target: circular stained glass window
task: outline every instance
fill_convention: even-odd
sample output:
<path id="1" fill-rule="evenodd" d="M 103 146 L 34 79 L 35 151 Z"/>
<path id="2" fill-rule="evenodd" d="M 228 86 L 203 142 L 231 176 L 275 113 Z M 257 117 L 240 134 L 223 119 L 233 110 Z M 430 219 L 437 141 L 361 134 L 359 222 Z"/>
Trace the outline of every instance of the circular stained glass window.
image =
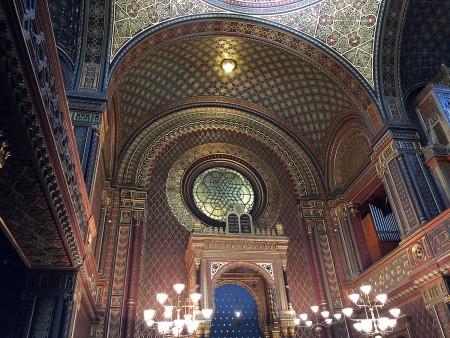
<path id="1" fill-rule="evenodd" d="M 237 205 L 243 205 L 245 212 L 250 212 L 254 204 L 254 191 L 250 181 L 237 171 L 229 168 L 221 167 L 215 167 L 207 170 L 198 175 L 194 182 L 192 191 L 195 204 L 203 214 L 212 219 L 222 221 L 225 217 L 232 206 Z"/>

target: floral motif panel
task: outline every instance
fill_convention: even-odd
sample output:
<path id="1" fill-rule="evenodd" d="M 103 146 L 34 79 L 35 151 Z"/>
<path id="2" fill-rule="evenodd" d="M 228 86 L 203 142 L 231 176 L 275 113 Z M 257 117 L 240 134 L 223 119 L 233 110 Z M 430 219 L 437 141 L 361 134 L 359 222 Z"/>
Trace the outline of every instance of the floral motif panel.
<path id="1" fill-rule="evenodd" d="M 204 2 L 199 0 L 117 0 L 115 3 L 113 40 L 111 52 L 112 59 L 124 45 L 134 37 L 146 29 L 171 19 L 191 15 L 213 13 L 230 13 L 235 12 L 274 22 L 283 25 L 312 37 L 322 44 L 330 48 L 346 59 L 369 83 L 373 86 L 373 63 L 374 41 L 377 21 L 379 16 L 381 0 L 287 0 L 283 1 L 275 0 L 264 1 L 258 0 L 208 0 Z"/>

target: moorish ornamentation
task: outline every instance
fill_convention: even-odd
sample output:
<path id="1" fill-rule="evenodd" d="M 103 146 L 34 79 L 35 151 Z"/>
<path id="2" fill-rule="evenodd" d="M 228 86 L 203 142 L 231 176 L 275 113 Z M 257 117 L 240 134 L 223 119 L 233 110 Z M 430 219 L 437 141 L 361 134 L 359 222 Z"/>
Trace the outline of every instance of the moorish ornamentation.
<path id="1" fill-rule="evenodd" d="M 171 19 L 184 17 L 195 14 L 223 13 L 229 11 L 252 15 L 257 18 L 279 23 L 290 28 L 295 32 L 313 37 L 318 43 L 331 49 L 349 61 L 369 83 L 373 85 L 373 58 L 374 38 L 381 0 L 357 1 L 331 0 L 243 1 L 219 0 L 207 0 L 206 3 L 198 0 L 182 1 L 178 0 L 156 1 L 116 0 L 111 56 L 114 57 L 121 48 L 135 36 L 149 28 L 157 27 Z"/>
<path id="2" fill-rule="evenodd" d="M 175 104 L 193 98 L 213 101 L 219 98 L 244 106 L 249 103 L 270 112 L 276 118 L 295 130 L 315 153 L 324 153 L 326 145 L 334 126 L 344 115 L 362 113 L 354 99 L 339 82 L 305 59 L 294 55 L 272 45 L 234 36 L 210 36 L 178 41 L 155 49 L 150 49 L 138 57 L 122 76 L 115 92 L 118 105 L 116 112 L 118 141 L 120 145 L 138 128 L 154 117 L 169 104 Z M 238 66 L 231 74 L 226 74 L 219 66 L 225 56 L 234 58 Z"/>
<path id="3" fill-rule="evenodd" d="M 167 201 L 173 214 L 181 224 L 189 230 L 192 230 L 196 218 L 184 203 L 180 189 L 187 163 L 194 163 L 198 160 L 209 155 L 228 153 L 237 157 L 245 158 L 248 161 L 258 170 L 267 186 L 267 189 L 272 192 L 268 195 L 267 207 L 264 213 L 258 221 L 256 226 L 262 228 L 268 228 L 273 227 L 279 214 L 280 202 L 278 199 L 280 195 L 279 187 L 277 181 L 266 167 L 263 161 L 244 149 L 231 144 L 215 143 L 212 144 L 200 145 L 183 154 L 173 165 L 169 172 L 168 178 L 166 182 L 166 189 Z"/>
<path id="4" fill-rule="evenodd" d="M 237 171 L 229 168 L 221 167 L 215 167 L 202 172 L 195 180 L 192 189 L 193 198 L 196 206 L 200 211 L 208 217 L 217 220 L 223 220 L 234 205 L 241 205 L 244 207 L 244 212 L 248 213 L 252 210 L 255 198 L 253 187 L 247 178 Z"/>

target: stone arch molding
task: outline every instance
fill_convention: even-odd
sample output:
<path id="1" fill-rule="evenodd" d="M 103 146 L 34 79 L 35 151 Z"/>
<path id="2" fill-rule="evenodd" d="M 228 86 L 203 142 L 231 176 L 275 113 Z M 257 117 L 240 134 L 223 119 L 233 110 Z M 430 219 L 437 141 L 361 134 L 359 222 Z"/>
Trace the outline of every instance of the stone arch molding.
<path id="1" fill-rule="evenodd" d="M 178 111 L 161 118 L 155 122 L 144 127 L 123 152 L 116 177 L 118 184 L 132 185 L 138 187 L 148 187 L 148 176 L 151 172 L 152 165 L 158 155 L 165 147 L 184 135 L 202 130 L 213 129 L 225 129 L 231 132 L 240 133 L 248 136 L 267 146 L 279 159 L 288 172 L 298 194 L 302 198 L 322 196 L 324 192 L 322 177 L 318 166 L 311 157 L 307 148 L 303 148 L 283 131 L 264 120 L 250 113 L 235 109 L 216 107 L 205 107 L 203 108 L 189 108 Z"/>
<path id="2" fill-rule="evenodd" d="M 189 230 L 191 230 L 196 218 L 188 209 L 183 201 L 181 192 L 182 180 L 186 168 L 186 164 L 195 162 L 199 159 L 211 155 L 224 153 L 233 155 L 237 157 L 245 157 L 245 160 L 253 165 L 262 177 L 266 185 L 269 192 L 267 198 L 267 205 L 266 209 L 256 223 L 256 227 L 265 228 L 274 227 L 278 218 L 280 210 L 280 189 L 277 183 L 277 180 L 268 168 L 263 161 L 249 151 L 243 148 L 234 145 L 221 143 L 215 143 L 213 144 L 204 144 L 193 148 L 183 154 L 173 165 L 169 172 L 166 184 L 166 191 L 167 201 L 171 209 L 173 214 L 181 224 Z"/>

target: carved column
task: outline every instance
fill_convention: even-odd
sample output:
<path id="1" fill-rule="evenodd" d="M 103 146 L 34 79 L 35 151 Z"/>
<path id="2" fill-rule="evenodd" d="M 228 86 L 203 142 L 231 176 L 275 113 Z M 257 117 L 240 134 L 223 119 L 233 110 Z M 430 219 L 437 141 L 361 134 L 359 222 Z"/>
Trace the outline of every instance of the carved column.
<path id="1" fill-rule="evenodd" d="M 402 238 L 406 237 L 435 216 L 442 212 L 443 208 L 428 169 L 425 164 L 422 153 L 418 135 L 416 131 L 408 130 L 389 129 L 381 138 L 374 147 L 374 153 L 372 159 L 376 166 L 377 171 L 381 177 L 396 219 Z"/>
<path id="2" fill-rule="evenodd" d="M 448 287 L 445 279 L 442 277 L 436 281 L 422 290 L 422 295 L 426 307 L 432 314 L 436 318 L 442 337 L 446 338 L 450 338 L 450 296 Z"/>
<path id="3" fill-rule="evenodd" d="M 136 319 L 135 309 L 135 304 L 138 273 L 135 267 L 139 264 L 140 256 L 140 252 L 139 248 L 141 227 L 135 223 L 142 224 L 141 220 L 144 219 L 144 212 L 147 195 L 145 191 L 134 189 L 121 189 L 120 193 L 119 212 L 119 223 L 115 246 L 115 254 L 109 302 L 109 315 L 107 329 L 107 337 L 115 337 L 128 336 L 133 334 L 134 325 L 128 324 Z"/>
<path id="4" fill-rule="evenodd" d="M 319 289 L 320 303 L 321 309 L 329 309 L 332 313 L 337 310 L 339 313 L 343 306 L 342 297 L 336 272 L 335 261 L 331 249 L 331 244 L 328 231 L 326 213 L 330 211 L 327 210 L 323 201 L 301 201 L 301 207 L 302 215 L 307 228 L 308 236 L 315 265 L 318 271 L 316 274 L 318 276 L 317 283 L 321 283 Z"/>
<path id="5" fill-rule="evenodd" d="M 72 321 L 72 313 L 74 302 L 74 292 L 70 291 L 64 294 L 63 303 L 62 317 L 61 324 L 61 337 L 69 337 L 69 334 Z"/>
<path id="6" fill-rule="evenodd" d="M 341 255 L 345 263 L 346 280 L 350 280 L 358 276 L 363 269 L 359 251 L 357 238 L 356 238 L 352 222 L 352 217 L 350 214 L 350 208 L 341 203 L 331 209 L 331 213 L 335 226 L 335 230 L 340 246 Z"/>
<path id="7" fill-rule="evenodd" d="M 424 157 L 425 155 L 426 164 L 430 170 L 443 204 L 445 208 L 450 208 L 450 154 L 447 148 L 438 146 L 428 146 L 423 149 Z"/>
<path id="8" fill-rule="evenodd" d="M 69 108 L 71 112 L 71 117 L 75 135 L 78 153 L 83 172 L 87 190 L 91 196 L 92 186 L 94 181 L 97 168 L 100 145 L 100 129 L 102 122 L 102 117 L 105 106 L 104 99 L 93 98 L 86 96 L 69 97 Z"/>
<path id="9" fill-rule="evenodd" d="M 129 338 L 134 337 L 134 331 L 136 320 L 136 308 L 138 292 L 139 275 L 142 244 L 142 230 L 144 218 L 144 211 L 140 210 L 135 210 L 134 213 L 132 228 L 132 248 L 130 251 L 131 258 L 130 259 L 130 267 L 129 271 L 130 277 L 129 282 L 128 295 L 126 303 L 126 331 L 125 337 Z"/>
<path id="10" fill-rule="evenodd" d="M 426 136 L 428 140 L 428 146 L 424 148 L 424 153 L 427 165 L 431 171 L 443 203 L 446 208 L 450 207 L 450 69 L 443 65 L 438 75 L 425 88 L 417 97 L 414 102 L 416 106 L 416 112 Z"/>

